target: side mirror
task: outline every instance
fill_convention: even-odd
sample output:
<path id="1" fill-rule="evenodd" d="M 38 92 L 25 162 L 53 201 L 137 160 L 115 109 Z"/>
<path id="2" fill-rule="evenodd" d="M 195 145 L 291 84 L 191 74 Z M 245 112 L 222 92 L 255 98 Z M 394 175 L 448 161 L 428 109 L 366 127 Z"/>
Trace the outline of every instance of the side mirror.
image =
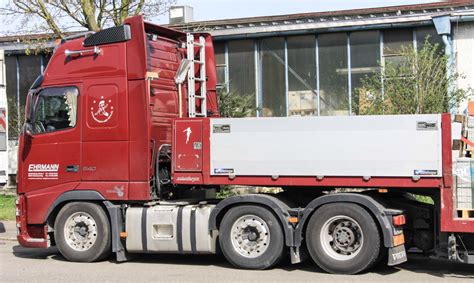
<path id="1" fill-rule="evenodd" d="M 25 122 L 23 129 L 24 134 L 27 136 L 31 137 L 33 134 L 33 127 L 31 123 L 27 121 L 28 122 Z"/>

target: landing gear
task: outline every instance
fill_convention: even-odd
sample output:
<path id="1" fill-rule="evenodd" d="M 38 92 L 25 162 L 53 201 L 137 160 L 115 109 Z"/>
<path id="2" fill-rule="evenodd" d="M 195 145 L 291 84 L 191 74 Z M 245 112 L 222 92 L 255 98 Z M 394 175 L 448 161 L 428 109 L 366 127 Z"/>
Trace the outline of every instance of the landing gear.
<path id="1" fill-rule="evenodd" d="M 284 238 L 282 229 L 276 217 L 269 211 L 263 207 L 246 205 L 232 208 L 223 216 L 219 232 L 219 240 L 223 254 L 234 266 L 247 269 L 266 269 L 271 267 L 278 263 L 283 256 Z"/>

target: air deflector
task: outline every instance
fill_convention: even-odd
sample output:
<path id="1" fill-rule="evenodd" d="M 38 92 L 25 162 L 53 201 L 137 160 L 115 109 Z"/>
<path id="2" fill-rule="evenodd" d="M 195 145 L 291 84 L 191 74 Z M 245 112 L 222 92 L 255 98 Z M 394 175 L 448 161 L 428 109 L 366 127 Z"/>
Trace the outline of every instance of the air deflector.
<path id="1" fill-rule="evenodd" d="M 106 44 L 120 42 L 127 41 L 131 39 L 131 30 L 129 24 L 120 26 L 108 28 L 93 34 L 86 38 L 83 45 L 86 47 Z"/>

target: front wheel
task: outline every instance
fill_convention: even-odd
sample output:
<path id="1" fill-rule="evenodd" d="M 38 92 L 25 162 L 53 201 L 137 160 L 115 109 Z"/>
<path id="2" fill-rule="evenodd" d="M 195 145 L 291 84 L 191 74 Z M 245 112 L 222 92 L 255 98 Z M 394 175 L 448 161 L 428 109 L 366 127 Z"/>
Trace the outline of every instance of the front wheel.
<path id="1" fill-rule="evenodd" d="M 239 268 L 252 269 L 266 269 L 271 267 L 278 263 L 283 256 L 284 242 L 284 238 L 282 229 L 276 217 L 267 209 L 257 206 L 245 205 L 232 208 L 225 214 L 222 220 L 219 231 L 219 241 L 221 249 L 224 255 L 230 263 Z"/>
<path id="2" fill-rule="evenodd" d="M 80 202 L 73 202 L 65 205 L 59 212 L 55 222 L 55 236 L 56 244 L 61 254 L 68 260 L 78 262 L 91 262 L 103 259 L 111 252 L 111 239 L 110 224 L 107 216 L 102 207 L 94 203 Z"/>
<path id="3" fill-rule="evenodd" d="M 381 241 L 379 231 L 374 219 L 365 209 L 355 204 L 345 203 L 327 204 L 319 208 L 312 216 L 308 224 L 306 232 L 306 242 L 308 250 L 312 258 L 318 266 L 330 273 L 353 274 L 361 272 L 371 267 L 378 260 L 381 247 Z"/>

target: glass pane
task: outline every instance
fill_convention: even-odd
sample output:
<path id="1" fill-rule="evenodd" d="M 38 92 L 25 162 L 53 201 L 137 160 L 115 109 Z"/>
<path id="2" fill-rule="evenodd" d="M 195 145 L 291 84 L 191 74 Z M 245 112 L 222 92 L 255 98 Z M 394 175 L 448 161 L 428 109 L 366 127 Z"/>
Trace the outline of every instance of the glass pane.
<path id="1" fill-rule="evenodd" d="M 442 40 L 442 37 L 438 35 L 435 28 L 433 27 L 422 27 L 424 28 L 419 28 L 416 30 L 417 44 L 418 49 L 422 48 L 426 40 L 427 40 L 432 44 L 438 44 L 440 51 L 444 51 L 444 44 Z"/>
<path id="2" fill-rule="evenodd" d="M 351 54 L 351 75 L 352 97 L 352 114 L 359 115 L 359 96 L 361 84 L 361 80 L 368 76 L 369 76 L 380 70 L 379 66 L 380 56 L 380 36 L 379 31 L 365 31 L 361 32 L 354 32 L 350 34 Z"/>
<path id="3" fill-rule="evenodd" d="M 50 60 L 52 55 L 51 53 L 46 53 L 48 54 L 43 55 L 43 62 L 45 69 L 48 64 Z"/>
<path id="4" fill-rule="evenodd" d="M 286 116 L 285 82 L 285 71 L 284 48 L 284 38 L 270 38 L 261 40 L 261 53 L 260 53 L 262 65 L 262 86 L 263 108 L 262 110 L 263 116 L 273 117 Z"/>
<path id="5" fill-rule="evenodd" d="M 253 40 L 241 40 L 237 41 L 232 41 L 228 42 L 229 86 L 231 92 L 240 95 L 250 95 L 255 97 L 255 45 Z"/>
<path id="6" fill-rule="evenodd" d="M 0 135 L 0 151 L 6 151 L 7 149 L 7 139 L 6 134 L 5 132 L 1 132 Z"/>
<path id="7" fill-rule="evenodd" d="M 2 85 L 2 86 L 6 84 L 4 76 L 4 65 L 5 63 L 3 59 L 4 58 L 0 59 L 0 85 Z"/>
<path id="8" fill-rule="evenodd" d="M 32 56 L 24 55 L 20 55 L 19 58 L 20 82 L 20 103 L 23 108 L 26 102 L 26 98 L 29 89 L 38 76 L 41 74 L 41 59 L 40 55 L 30 55 Z"/>
<path id="9" fill-rule="evenodd" d="M 289 91 L 288 95 L 289 109 L 289 115 L 298 115 L 302 116 L 311 115 L 317 115 L 317 103 L 316 80 L 315 36 L 295 36 L 287 38 L 288 50 L 288 73 Z"/>
<path id="10" fill-rule="evenodd" d="M 225 43 L 223 42 L 216 42 L 214 43 L 213 44 L 214 48 L 216 65 L 221 65 L 221 64 L 225 65 Z"/>
<path id="11" fill-rule="evenodd" d="M 226 69 L 225 60 L 225 43 L 223 42 L 217 42 L 213 44 L 214 48 L 215 58 L 216 67 L 217 75 L 216 73 L 217 79 L 216 83 L 218 87 L 222 87 L 225 86 L 225 73 Z"/>
<path id="12" fill-rule="evenodd" d="M 65 87 L 63 88 L 51 88 L 45 89 L 39 93 L 35 108 L 35 113 L 33 121 L 34 125 L 34 133 L 52 132 L 55 131 L 75 127 L 77 118 L 77 100 L 78 92 L 76 88 L 72 87 Z M 100 112 L 104 115 L 109 115 L 106 111 L 106 105 L 104 105 L 104 100 L 99 102 L 98 112 Z"/>
<path id="13" fill-rule="evenodd" d="M 411 29 L 395 29 L 393 30 L 385 30 L 383 34 L 384 44 L 384 56 L 391 55 L 399 55 L 402 50 L 402 46 L 409 47 L 413 47 L 413 33 Z"/>
<path id="14" fill-rule="evenodd" d="M 224 66 L 216 66 L 216 70 L 217 74 L 216 73 L 217 79 L 217 85 L 222 86 L 226 85 L 225 84 L 225 73 L 226 67 Z"/>
<path id="15" fill-rule="evenodd" d="M 18 118 L 17 92 L 17 77 L 16 56 L 5 56 L 6 81 L 8 82 L 6 86 L 7 95 L 8 111 L 9 115 L 8 116 L 9 138 L 17 138 L 18 136 L 19 123 Z"/>
<path id="16" fill-rule="evenodd" d="M 349 115 L 348 91 L 347 48 L 347 35 L 344 33 L 335 33 L 333 34 L 324 34 L 319 36 L 318 39 L 319 44 L 320 96 L 321 115 Z"/>

